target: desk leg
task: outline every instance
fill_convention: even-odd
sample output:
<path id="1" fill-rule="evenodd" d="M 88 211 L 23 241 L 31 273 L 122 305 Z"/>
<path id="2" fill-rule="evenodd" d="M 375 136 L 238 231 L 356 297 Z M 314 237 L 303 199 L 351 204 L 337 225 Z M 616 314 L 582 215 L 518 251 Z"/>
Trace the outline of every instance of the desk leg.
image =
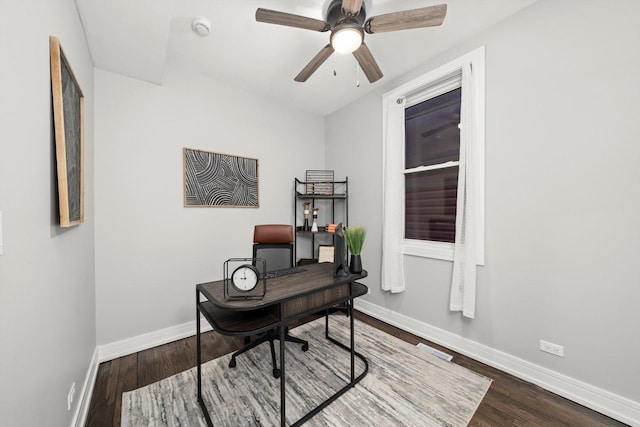
<path id="1" fill-rule="evenodd" d="M 208 426 L 212 427 L 213 425 L 212 421 L 202 397 L 202 376 L 201 367 L 202 363 L 201 350 L 201 323 L 199 305 L 199 291 L 196 290 L 196 332 L 197 354 L 197 399 L 203 413 Z"/>
<path id="2" fill-rule="evenodd" d="M 355 349 L 354 326 L 354 319 L 352 307 L 353 305 L 353 298 L 347 302 L 348 312 L 348 316 L 350 320 L 350 346 L 351 352 L 350 356 L 351 362 L 351 383 L 354 384 L 355 382 Z"/>
<path id="3" fill-rule="evenodd" d="M 353 297 L 348 302 L 348 315 L 350 319 L 350 347 L 344 344 L 329 335 L 329 316 L 325 315 L 325 335 L 328 340 L 340 348 L 350 353 L 351 359 L 351 373 L 350 377 L 351 381 L 311 411 L 294 423 L 291 427 L 300 426 L 337 399 L 343 394 L 358 383 L 367 375 L 369 366 L 368 361 L 363 355 L 355 351 L 355 338 L 353 310 Z M 364 364 L 363 372 L 355 378 L 355 357 L 358 357 Z M 284 366 L 284 360 L 281 358 L 281 365 Z M 284 417 L 284 413 L 281 415 Z"/>
<path id="4" fill-rule="evenodd" d="M 325 315 L 325 338 L 329 339 L 329 311 L 327 308 Z"/>
<path id="5" fill-rule="evenodd" d="M 200 313 L 198 308 L 199 298 L 199 294 L 196 290 L 196 330 L 197 352 L 197 397 L 199 401 L 202 400 L 202 395 L 201 391 L 202 387 L 201 380 L 201 336 L 200 338 L 201 326 Z"/>
<path id="6" fill-rule="evenodd" d="M 283 324 L 280 328 L 280 387 L 281 409 L 281 426 L 284 427 L 286 420 L 285 395 L 286 372 L 285 367 L 285 349 L 286 329 Z"/>

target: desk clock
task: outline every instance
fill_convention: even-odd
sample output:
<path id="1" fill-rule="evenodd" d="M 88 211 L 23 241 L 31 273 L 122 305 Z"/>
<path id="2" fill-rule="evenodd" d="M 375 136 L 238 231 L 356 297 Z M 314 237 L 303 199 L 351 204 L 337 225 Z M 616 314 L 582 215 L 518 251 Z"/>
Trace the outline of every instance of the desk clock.
<path id="1" fill-rule="evenodd" d="M 266 280 L 265 276 L 266 266 L 266 261 L 261 258 L 231 258 L 224 262 L 224 296 L 226 300 L 251 299 L 262 299 L 266 293 Z"/>
<path id="2" fill-rule="evenodd" d="M 252 265 L 248 264 L 243 264 L 235 269 L 231 276 L 232 285 L 235 290 L 239 292 L 249 292 L 253 290 L 258 284 L 259 280 L 259 273 L 256 267 Z"/>

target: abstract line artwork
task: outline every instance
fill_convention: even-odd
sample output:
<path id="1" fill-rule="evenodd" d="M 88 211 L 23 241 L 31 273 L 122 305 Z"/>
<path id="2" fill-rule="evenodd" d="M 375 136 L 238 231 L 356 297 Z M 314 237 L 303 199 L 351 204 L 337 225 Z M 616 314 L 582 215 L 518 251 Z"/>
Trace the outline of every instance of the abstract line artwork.
<path id="1" fill-rule="evenodd" d="M 258 160 L 230 155 L 184 148 L 184 207 L 259 207 L 258 188 Z"/>

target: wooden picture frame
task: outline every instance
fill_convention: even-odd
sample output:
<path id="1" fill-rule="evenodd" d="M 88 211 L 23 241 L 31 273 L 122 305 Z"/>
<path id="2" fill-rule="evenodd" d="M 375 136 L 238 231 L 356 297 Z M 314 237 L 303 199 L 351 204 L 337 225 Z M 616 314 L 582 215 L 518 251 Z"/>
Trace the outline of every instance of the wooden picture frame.
<path id="1" fill-rule="evenodd" d="M 323 263 L 327 262 L 332 263 L 334 262 L 334 247 L 331 245 L 319 245 L 318 248 L 318 263 Z"/>
<path id="2" fill-rule="evenodd" d="M 259 208 L 258 165 L 258 159 L 243 157 L 188 148 L 183 148 L 184 183 L 184 207 L 232 207 Z"/>
<path id="3" fill-rule="evenodd" d="M 51 80 L 57 172 L 60 227 L 68 227 L 80 224 L 84 221 L 85 164 L 84 157 L 84 96 L 76 78 L 57 38 L 50 35 L 50 58 Z"/>

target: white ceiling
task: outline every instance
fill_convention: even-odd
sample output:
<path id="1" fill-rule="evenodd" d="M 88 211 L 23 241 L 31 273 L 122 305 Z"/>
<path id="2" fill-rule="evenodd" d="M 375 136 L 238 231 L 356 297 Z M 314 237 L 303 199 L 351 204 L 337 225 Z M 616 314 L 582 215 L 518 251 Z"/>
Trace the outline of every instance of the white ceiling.
<path id="1" fill-rule="evenodd" d="M 360 71 L 360 86 L 356 88 L 357 64 L 353 56 L 335 53 L 303 84 L 292 79 L 328 41 L 331 34 L 255 22 L 255 10 L 260 7 L 324 20 L 323 13 L 329 0 L 76 0 L 93 60 L 96 67 L 161 85 L 165 65 L 211 77 L 257 94 L 287 103 L 302 110 L 322 115 L 328 114 L 350 103 L 384 82 L 399 76 L 441 52 L 502 20 L 538 0 L 365 0 L 367 17 L 444 3 L 449 6 L 443 26 L 367 35 L 365 40 L 384 74 L 384 78 L 371 85 Z M 198 16 L 207 17 L 212 23 L 210 35 L 202 38 L 191 30 L 192 19 Z M 338 76 L 332 75 L 335 67 Z"/>

